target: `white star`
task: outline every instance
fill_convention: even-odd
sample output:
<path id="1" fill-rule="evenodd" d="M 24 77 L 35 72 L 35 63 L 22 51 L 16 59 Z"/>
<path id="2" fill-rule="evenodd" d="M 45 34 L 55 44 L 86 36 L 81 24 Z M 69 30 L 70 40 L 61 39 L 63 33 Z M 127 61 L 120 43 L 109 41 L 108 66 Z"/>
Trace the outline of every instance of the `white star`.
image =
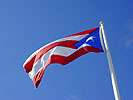
<path id="1" fill-rule="evenodd" d="M 87 42 L 91 40 L 94 42 L 94 38 L 97 38 L 92 36 L 90 37 L 85 41 Z"/>

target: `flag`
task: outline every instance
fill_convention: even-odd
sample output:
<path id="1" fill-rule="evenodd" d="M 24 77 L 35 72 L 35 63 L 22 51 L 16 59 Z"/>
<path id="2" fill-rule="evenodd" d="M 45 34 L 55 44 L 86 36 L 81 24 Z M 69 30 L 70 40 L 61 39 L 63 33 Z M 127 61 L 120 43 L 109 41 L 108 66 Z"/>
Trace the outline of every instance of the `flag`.
<path id="1" fill-rule="evenodd" d="M 100 28 L 98 27 L 93 29 L 92 29 L 81 32 L 68 36 L 64 38 L 59 39 L 44 46 L 33 53 L 25 62 L 23 66 L 25 70 L 28 74 L 31 79 L 32 79 L 35 86 L 37 88 L 41 80 L 45 70 L 47 67 L 49 65 L 53 63 L 58 63 L 64 65 L 65 65 L 71 62 L 77 58 L 89 52 L 93 52 L 97 53 L 104 52 L 100 36 L 100 31 L 99 33 Z"/>

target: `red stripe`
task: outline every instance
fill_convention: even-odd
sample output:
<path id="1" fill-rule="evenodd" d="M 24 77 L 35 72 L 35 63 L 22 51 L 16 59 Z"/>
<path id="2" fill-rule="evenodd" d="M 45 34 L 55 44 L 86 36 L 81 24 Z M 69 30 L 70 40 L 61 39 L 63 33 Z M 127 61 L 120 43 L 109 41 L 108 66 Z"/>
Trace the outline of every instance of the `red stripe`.
<path id="1" fill-rule="evenodd" d="M 74 34 L 67 36 L 68 37 L 72 36 L 79 35 L 89 34 L 98 29 L 100 27 L 96 27 L 98 28 L 94 28 L 89 30 L 84 31 Z"/>
<path id="2" fill-rule="evenodd" d="M 24 67 L 27 73 L 29 73 L 31 71 L 34 64 L 46 53 L 51 49 L 57 46 L 70 47 L 68 48 L 78 49 L 72 44 L 74 44 L 79 41 L 75 41 L 69 40 L 70 41 L 66 41 L 56 42 L 45 47 L 41 50 L 29 61 L 24 65 Z"/>
<path id="3" fill-rule="evenodd" d="M 46 64 L 43 68 L 44 69 L 42 69 L 37 73 L 33 79 L 34 84 L 36 88 L 37 88 L 41 80 L 44 73 L 44 71 L 48 65 L 54 63 L 58 63 L 64 65 L 65 65 L 71 62 L 77 58 L 89 52 L 94 52 L 98 53 L 101 52 L 105 52 L 103 51 L 98 49 L 90 46 L 86 46 L 88 47 L 84 47 L 75 52 L 74 53 L 67 57 L 62 56 L 58 55 L 52 55 Z"/>
<path id="4" fill-rule="evenodd" d="M 49 63 L 58 63 L 64 65 L 65 65 L 71 62 L 77 58 L 89 52 L 97 52 L 95 53 L 104 52 L 100 50 L 99 49 L 88 46 L 86 47 L 84 47 L 75 52 L 69 56 L 67 57 L 62 56 L 58 55 L 52 55 L 51 58 L 51 62 Z"/>

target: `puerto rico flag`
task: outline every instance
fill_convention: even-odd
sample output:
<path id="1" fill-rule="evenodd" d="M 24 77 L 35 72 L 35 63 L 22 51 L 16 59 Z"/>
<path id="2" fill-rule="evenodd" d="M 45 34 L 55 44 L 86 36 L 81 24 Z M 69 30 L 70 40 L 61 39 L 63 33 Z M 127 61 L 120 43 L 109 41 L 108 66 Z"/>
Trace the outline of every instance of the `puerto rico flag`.
<path id="1" fill-rule="evenodd" d="M 49 64 L 58 63 L 64 65 L 65 65 L 71 62 L 77 58 L 89 52 L 93 52 L 97 53 L 104 52 L 103 47 L 103 46 L 100 29 L 99 27 L 92 29 L 81 32 L 68 36 L 64 38 L 59 39 L 44 46 L 33 53 L 25 62 L 23 66 L 25 70 L 28 74 L 29 76 L 33 81 L 36 88 L 37 88 L 43 76 L 45 70 Z"/>

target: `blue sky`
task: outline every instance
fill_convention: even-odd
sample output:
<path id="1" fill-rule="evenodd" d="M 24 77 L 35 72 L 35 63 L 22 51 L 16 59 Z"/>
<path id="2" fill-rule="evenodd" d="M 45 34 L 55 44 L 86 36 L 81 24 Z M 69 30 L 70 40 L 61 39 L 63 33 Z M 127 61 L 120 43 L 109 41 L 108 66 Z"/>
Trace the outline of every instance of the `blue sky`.
<path id="1" fill-rule="evenodd" d="M 101 20 L 105 22 L 105 28 L 113 61 L 118 83 L 122 100 L 133 100 L 133 85 L 133 68 L 133 61 L 133 12 L 132 14 L 133 6 L 132 7 L 133 1 L 129 0 L 76 0 L 0 0 L 0 62 L 0 99 L 3 100 L 114 100 L 113 90 L 112 88 L 110 76 L 109 69 L 107 61 L 106 54 L 102 53 L 98 54 L 94 53 L 89 53 L 77 59 L 68 65 L 62 66 L 58 64 L 53 64 L 48 67 L 44 75 L 40 85 L 38 89 L 35 89 L 33 84 L 31 80 L 23 68 L 23 64 L 26 59 L 35 51 L 44 45 L 57 39 L 70 35 L 74 33 L 93 28 L 98 27 Z"/>

